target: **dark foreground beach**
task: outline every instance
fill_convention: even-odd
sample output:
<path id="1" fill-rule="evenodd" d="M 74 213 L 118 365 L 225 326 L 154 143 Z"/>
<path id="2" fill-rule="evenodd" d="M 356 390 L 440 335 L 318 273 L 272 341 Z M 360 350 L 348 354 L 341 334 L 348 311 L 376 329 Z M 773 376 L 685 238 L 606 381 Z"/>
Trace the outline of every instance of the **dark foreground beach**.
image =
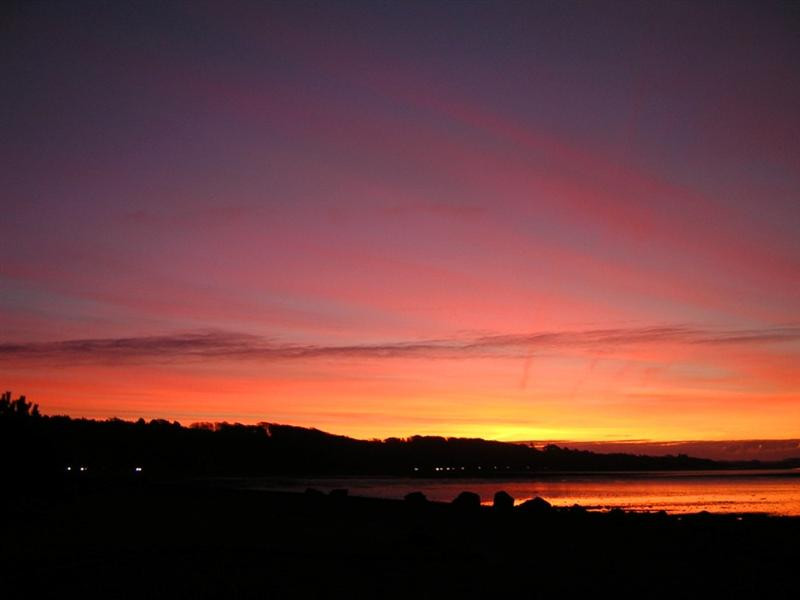
<path id="1" fill-rule="evenodd" d="M 79 487 L 62 483 L 51 488 L 5 493 L 0 575 L 4 597 L 207 598 L 353 597 L 358 598 L 511 597 L 540 598 L 617 596 L 647 598 L 727 597 L 796 598 L 799 589 L 797 566 L 800 519 L 754 515 L 682 515 L 585 512 L 577 508 L 557 510 L 538 503 L 511 509 L 474 506 L 467 496 L 461 506 L 423 501 L 370 499 L 339 494 L 267 492 L 229 489 L 206 483 L 93 482 Z"/>

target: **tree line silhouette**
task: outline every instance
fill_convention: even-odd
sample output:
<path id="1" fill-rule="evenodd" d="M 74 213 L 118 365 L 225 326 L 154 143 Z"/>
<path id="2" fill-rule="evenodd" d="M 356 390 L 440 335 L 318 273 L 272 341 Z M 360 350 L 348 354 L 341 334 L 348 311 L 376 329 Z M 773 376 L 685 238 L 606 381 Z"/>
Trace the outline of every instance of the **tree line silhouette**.
<path id="1" fill-rule="evenodd" d="M 437 436 L 417 436 L 365 441 L 308 428 L 262 422 L 255 425 L 220 423 L 200 423 L 188 427 L 162 419 L 127 421 L 115 418 L 101 421 L 88 419 L 41 415 L 37 405 L 29 403 L 23 395 L 13 401 L 10 391 L 0 397 L 0 441 L 7 473 L 30 476 L 63 473 L 105 474 L 122 473 L 157 475 L 383 475 L 461 477 L 466 476 L 501 477 L 532 472 L 567 471 L 652 470 L 690 470 L 763 465 L 759 463 L 723 463 L 681 455 L 657 457 L 625 454 L 601 454 L 550 445 L 540 449 L 521 444 L 466 438 L 449 438 Z"/>

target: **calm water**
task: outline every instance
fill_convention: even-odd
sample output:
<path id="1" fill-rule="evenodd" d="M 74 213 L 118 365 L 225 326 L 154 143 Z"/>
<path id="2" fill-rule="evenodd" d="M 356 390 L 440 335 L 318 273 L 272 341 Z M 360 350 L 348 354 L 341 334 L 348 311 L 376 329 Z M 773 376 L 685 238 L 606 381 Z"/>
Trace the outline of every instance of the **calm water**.
<path id="1" fill-rule="evenodd" d="M 421 490 L 432 501 L 450 501 L 463 490 L 477 492 L 485 504 L 490 503 L 495 492 L 502 489 L 511 494 L 518 503 L 538 495 L 557 506 L 570 506 L 576 503 L 593 510 L 605 510 L 616 507 L 637 511 L 666 511 L 670 513 L 692 513 L 704 510 L 720 513 L 760 513 L 800 516 L 800 470 L 780 471 L 752 471 L 643 473 L 579 474 L 552 475 L 537 479 L 485 479 L 321 478 L 297 480 L 246 480 L 246 488 L 300 491 L 310 487 L 325 491 L 336 488 L 348 488 L 351 495 L 398 499 L 412 491 Z"/>

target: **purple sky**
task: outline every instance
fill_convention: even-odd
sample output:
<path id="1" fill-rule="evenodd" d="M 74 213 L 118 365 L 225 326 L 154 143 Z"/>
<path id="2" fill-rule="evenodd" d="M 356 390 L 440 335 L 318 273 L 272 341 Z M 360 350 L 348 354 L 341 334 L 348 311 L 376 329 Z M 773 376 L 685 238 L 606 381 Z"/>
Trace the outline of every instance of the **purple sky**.
<path id="1" fill-rule="evenodd" d="M 46 411 L 93 416 L 292 422 L 364 437 L 434 433 L 516 439 L 737 439 L 797 437 L 800 418 L 800 17 L 796 2 L 274 3 L 238 2 L 19 2 L 4 12 L 1 29 L 0 194 L 0 375 L 5 387 L 27 395 Z"/>

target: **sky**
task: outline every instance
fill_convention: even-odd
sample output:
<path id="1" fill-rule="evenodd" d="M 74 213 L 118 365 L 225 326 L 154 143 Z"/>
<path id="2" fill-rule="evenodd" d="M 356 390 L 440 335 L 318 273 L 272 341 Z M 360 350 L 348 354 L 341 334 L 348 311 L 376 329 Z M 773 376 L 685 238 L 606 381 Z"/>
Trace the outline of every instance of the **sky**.
<path id="1" fill-rule="evenodd" d="M 0 28 L 0 386 L 39 404 L 43 413 L 90 417 L 288 423 L 364 438 L 432 434 L 514 440 L 722 440 L 800 438 L 800 9 L 792 2 L 132 2 L 22 2 L 3 9 Z"/>

